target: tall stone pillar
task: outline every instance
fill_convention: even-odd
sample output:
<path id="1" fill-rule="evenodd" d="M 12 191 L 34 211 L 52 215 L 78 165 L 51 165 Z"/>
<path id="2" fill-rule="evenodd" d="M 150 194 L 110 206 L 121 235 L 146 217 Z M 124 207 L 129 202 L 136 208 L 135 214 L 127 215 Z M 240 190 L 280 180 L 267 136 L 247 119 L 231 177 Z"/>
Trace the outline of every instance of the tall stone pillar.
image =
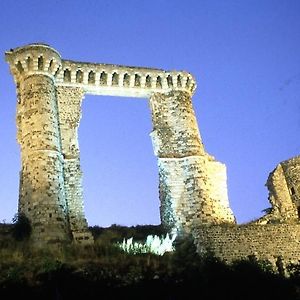
<path id="1" fill-rule="evenodd" d="M 64 87 L 62 86 L 57 88 L 57 92 L 59 112 L 59 118 L 61 134 L 62 150 L 64 158 L 64 179 L 66 198 L 68 205 L 70 226 L 74 241 L 80 243 L 92 243 L 93 239 L 92 235 L 88 230 L 88 225 L 85 216 L 83 202 L 82 179 L 82 172 L 80 166 L 80 154 L 78 140 L 78 128 L 81 117 L 81 103 L 84 96 L 84 92 L 81 88 L 73 87 Z"/>
<path id="2" fill-rule="evenodd" d="M 227 192 L 226 175 L 226 169 L 224 165 L 216 161 L 205 152 L 201 139 L 192 105 L 191 94 L 185 91 L 175 90 L 168 93 L 154 93 L 150 98 L 150 103 L 152 114 L 153 130 L 151 134 L 155 154 L 158 158 L 159 176 L 159 188 L 161 205 L 160 210 L 162 224 L 171 231 L 176 232 L 190 232 L 192 228 L 200 224 L 211 224 L 228 222 L 235 223 L 234 217 L 229 207 Z"/>
<path id="3" fill-rule="evenodd" d="M 31 222 L 33 230 L 32 235 L 33 241 L 37 243 L 48 243 L 65 242 L 70 240 L 70 232 L 68 220 L 68 209 L 65 197 L 65 191 L 63 173 L 63 159 L 61 148 L 55 80 L 55 75 L 61 64 L 61 59 L 58 53 L 49 46 L 41 44 L 33 44 L 28 46 L 17 48 L 6 53 L 6 59 L 9 63 L 17 85 L 18 95 L 17 117 L 18 139 L 21 149 L 22 168 L 20 178 L 19 212 L 25 214 Z"/>

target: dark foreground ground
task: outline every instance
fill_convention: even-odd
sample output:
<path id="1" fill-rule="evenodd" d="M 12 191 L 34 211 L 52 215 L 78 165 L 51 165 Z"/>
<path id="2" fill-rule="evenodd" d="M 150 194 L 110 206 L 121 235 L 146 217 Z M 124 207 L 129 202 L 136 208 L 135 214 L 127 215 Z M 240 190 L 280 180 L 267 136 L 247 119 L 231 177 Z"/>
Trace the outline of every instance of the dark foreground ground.
<path id="1" fill-rule="evenodd" d="M 300 265 L 287 266 L 285 275 L 273 270 L 267 262 L 258 261 L 251 257 L 241 261 L 237 261 L 229 265 L 222 262 L 210 254 L 201 257 L 196 254 L 192 239 L 176 240 L 176 251 L 160 256 L 147 253 L 135 255 L 125 253 L 114 247 L 114 242 L 133 236 L 141 240 L 148 234 L 160 234 L 160 228 L 156 227 L 142 226 L 138 228 L 127 228 L 119 226 L 113 226 L 107 229 L 97 227 L 91 228 L 95 238 L 95 245 L 87 247 L 70 246 L 58 249 L 47 249 L 31 250 L 26 241 L 15 241 L 8 234 L 0 239 L 0 300 L 5 299 L 149 299 L 185 299 L 238 299 L 263 299 L 300 300 Z"/>

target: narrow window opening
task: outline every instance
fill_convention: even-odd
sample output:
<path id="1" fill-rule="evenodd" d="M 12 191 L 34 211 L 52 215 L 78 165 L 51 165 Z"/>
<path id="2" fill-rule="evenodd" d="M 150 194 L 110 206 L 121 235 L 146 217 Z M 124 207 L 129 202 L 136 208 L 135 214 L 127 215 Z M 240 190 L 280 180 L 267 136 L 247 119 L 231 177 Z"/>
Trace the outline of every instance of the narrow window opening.
<path id="1" fill-rule="evenodd" d="M 186 87 L 189 87 L 191 82 L 190 78 L 188 76 L 186 83 Z"/>
<path id="2" fill-rule="evenodd" d="M 95 82 L 95 72 L 94 71 L 90 71 L 88 77 L 88 84 L 94 84 Z"/>
<path id="3" fill-rule="evenodd" d="M 173 81 L 171 75 L 168 75 L 167 79 L 168 87 L 173 87 Z"/>
<path id="4" fill-rule="evenodd" d="M 103 71 L 102 73 L 101 71 L 100 80 L 100 85 L 107 85 L 107 74 Z"/>
<path id="5" fill-rule="evenodd" d="M 49 66 L 48 70 L 51 71 L 52 71 L 52 69 L 54 65 L 53 59 L 52 59 L 49 64 Z"/>
<path id="6" fill-rule="evenodd" d="M 177 78 L 177 85 L 178 87 L 182 87 L 182 79 L 181 75 L 178 75 Z"/>
<path id="7" fill-rule="evenodd" d="M 19 72 L 22 73 L 23 73 L 24 70 L 22 65 L 20 61 L 19 60 L 16 66 Z"/>
<path id="8" fill-rule="evenodd" d="M 44 61 L 42 56 L 41 55 L 38 59 L 38 70 L 43 70 L 44 65 Z"/>
<path id="9" fill-rule="evenodd" d="M 124 73 L 123 83 L 124 87 L 129 87 L 130 83 L 130 76 L 126 73 L 125 75 Z"/>
<path id="10" fill-rule="evenodd" d="M 70 70 L 66 69 L 64 72 L 64 82 L 71 82 L 71 74 Z"/>
<path id="11" fill-rule="evenodd" d="M 57 77 L 58 74 L 60 70 L 59 66 L 55 72 L 54 76 Z"/>
<path id="12" fill-rule="evenodd" d="M 79 69 L 76 73 L 76 82 L 78 83 L 82 83 L 83 81 L 83 72 L 80 70 Z"/>
<path id="13" fill-rule="evenodd" d="M 26 62 L 27 64 L 28 71 L 29 70 L 33 69 L 32 68 L 32 58 L 30 57 L 28 57 Z"/>
<path id="14" fill-rule="evenodd" d="M 137 74 L 135 74 L 135 85 L 136 87 L 140 87 L 141 85 L 141 76 Z"/>
<path id="15" fill-rule="evenodd" d="M 114 86 L 118 85 L 119 81 L 119 76 L 115 71 L 112 76 L 112 85 Z"/>
<path id="16" fill-rule="evenodd" d="M 162 88 L 162 78 L 159 76 L 158 75 L 156 82 L 156 88 Z"/>
<path id="17" fill-rule="evenodd" d="M 151 78 L 148 74 L 146 77 L 146 82 L 145 86 L 149 88 L 151 88 Z"/>

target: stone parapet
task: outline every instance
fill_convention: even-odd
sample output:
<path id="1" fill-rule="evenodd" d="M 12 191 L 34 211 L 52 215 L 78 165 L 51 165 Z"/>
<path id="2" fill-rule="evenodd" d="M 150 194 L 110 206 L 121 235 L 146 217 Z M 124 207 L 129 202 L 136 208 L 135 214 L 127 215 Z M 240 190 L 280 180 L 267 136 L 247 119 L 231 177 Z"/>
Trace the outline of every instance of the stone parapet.
<path id="1" fill-rule="evenodd" d="M 58 72 L 61 67 L 61 58 L 59 54 L 56 50 L 49 46 L 45 44 L 31 44 L 26 46 L 13 49 L 5 53 L 6 60 L 10 65 L 11 72 L 14 76 L 16 82 L 20 82 L 25 78 L 34 75 L 40 74 L 50 76 L 53 78 L 55 78 Z"/>
<path id="2" fill-rule="evenodd" d="M 184 91 L 192 95 L 196 88 L 196 83 L 193 77 L 190 73 L 183 71 L 165 71 L 160 69 L 96 63 L 79 62 L 68 60 L 62 60 L 59 53 L 51 47 L 45 44 L 31 44 L 26 46 L 16 48 L 6 52 L 6 59 L 17 82 L 32 74 L 46 74 L 54 77 L 57 86 L 64 86 L 81 88 L 84 92 L 89 94 L 118 96 L 147 98 L 152 94 L 157 92 L 166 93 L 175 90 Z"/>
<path id="3" fill-rule="evenodd" d="M 147 98 L 152 94 L 158 92 L 166 93 L 175 90 L 185 91 L 190 94 L 194 93 L 196 86 L 195 80 L 191 74 L 183 71 L 167 71 L 156 69 L 105 64 L 98 64 L 78 62 L 63 60 L 62 67 L 57 76 L 57 85 L 61 86 L 78 87 L 83 89 L 86 93 L 100 95 L 122 96 Z"/>

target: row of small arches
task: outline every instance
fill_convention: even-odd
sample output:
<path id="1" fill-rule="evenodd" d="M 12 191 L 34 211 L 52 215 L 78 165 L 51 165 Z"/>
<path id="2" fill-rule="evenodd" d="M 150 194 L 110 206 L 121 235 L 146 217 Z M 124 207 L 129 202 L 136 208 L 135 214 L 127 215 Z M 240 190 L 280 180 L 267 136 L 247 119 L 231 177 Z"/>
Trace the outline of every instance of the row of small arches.
<path id="1" fill-rule="evenodd" d="M 134 80 L 133 87 L 142 87 L 142 76 L 138 74 L 131 75 L 127 73 L 121 75 L 116 72 L 109 74 L 104 71 L 102 71 L 100 75 L 99 84 L 104 86 L 109 84 L 108 79 L 109 75 L 111 76 L 111 86 L 119 86 L 120 79 L 123 87 L 130 87 L 131 76 L 134 76 Z M 37 59 L 37 71 L 47 71 L 51 72 L 55 76 L 58 74 L 59 68 L 58 64 L 55 63 L 54 59 L 48 60 L 45 62 L 44 56 L 39 56 Z M 166 76 L 167 85 L 169 88 L 174 86 L 179 88 L 184 87 L 189 87 L 191 83 L 190 77 L 187 78 L 185 83 L 183 76 L 179 74 L 175 77 L 170 75 Z M 144 86 L 147 88 L 156 88 L 160 89 L 163 88 L 163 81 L 166 77 L 159 76 L 154 76 L 146 75 Z M 23 62 L 19 61 L 16 63 L 16 67 L 21 75 L 25 70 L 36 70 L 32 57 L 28 56 Z M 88 84 L 96 84 L 96 73 L 92 69 L 88 74 Z M 84 79 L 84 74 L 82 70 L 77 70 L 75 78 L 76 83 L 83 83 Z M 71 82 L 71 72 L 69 69 L 65 69 L 63 73 L 63 82 Z M 23 65 L 25 62 L 25 66 Z"/>
<path id="2" fill-rule="evenodd" d="M 117 72 L 111 73 L 111 86 L 119 86 L 120 83 L 122 83 L 124 87 L 130 87 L 131 76 L 134 76 L 134 84 L 133 82 L 134 87 L 142 87 L 142 76 L 138 74 L 131 75 L 127 73 L 121 76 Z M 149 88 L 163 88 L 163 77 L 159 76 L 151 77 L 150 75 L 146 75 L 144 87 Z M 182 75 L 178 74 L 175 78 L 175 83 L 173 76 L 169 75 L 166 78 L 168 87 L 172 87 L 174 86 L 179 87 L 183 87 L 184 83 Z M 100 72 L 99 85 L 108 85 L 108 78 L 109 74 L 104 71 Z M 88 74 L 87 80 L 88 84 L 96 84 L 96 73 L 91 70 Z M 77 70 L 75 77 L 76 83 L 83 83 L 84 79 L 84 74 L 82 70 Z M 71 72 L 69 69 L 65 69 L 63 75 L 63 81 L 67 83 L 72 81 L 71 78 Z M 187 77 L 185 84 L 186 87 L 189 87 L 191 82 L 190 77 Z"/>
<path id="3" fill-rule="evenodd" d="M 37 68 L 38 69 L 34 68 L 34 61 L 32 57 L 28 56 L 23 62 L 19 61 L 16 63 L 16 67 L 20 74 L 22 74 L 25 70 L 33 70 L 44 71 L 48 71 L 57 75 L 59 68 L 58 64 L 56 64 L 54 59 L 52 59 L 49 61 L 45 61 L 43 56 L 39 56 L 37 59 Z M 22 64 L 26 63 L 25 64 L 25 65 Z"/>

